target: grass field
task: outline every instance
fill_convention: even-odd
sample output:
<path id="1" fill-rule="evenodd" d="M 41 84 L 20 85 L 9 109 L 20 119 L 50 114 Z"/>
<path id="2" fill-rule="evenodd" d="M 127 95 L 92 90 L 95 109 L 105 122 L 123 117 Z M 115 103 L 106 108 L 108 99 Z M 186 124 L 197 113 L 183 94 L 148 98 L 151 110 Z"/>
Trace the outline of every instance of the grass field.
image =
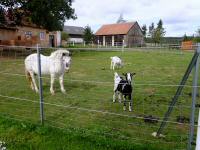
<path id="1" fill-rule="evenodd" d="M 190 114 L 192 75 L 191 75 L 183 92 L 170 117 L 170 121 L 164 131 L 165 138 L 154 138 L 150 135 L 157 130 L 164 115 L 180 81 L 192 57 L 193 53 L 186 52 L 154 51 L 129 51 L 123 53 L 119 52 L 73 51 L 71 71 L 65 75 L 65 81 L 66 95 L 60 92 L 58 80 L 55 85 L 56 93 L 53 97 L 49 91 L 49 81 L 48 76 L 43 79 L 44 98 L 45 126 L 51 126 L 57 129 L 52 133 L 47 131 L 44 136 L 48 136 L 48 133 L 55 136 L 55 140 L 61 138 L 61 143 L 55 143 L 51 140 L 48 142 L 43 139 L 35 139 L 35 143 L 38 147 L 34 147 L 34 143 L 28 142 L 34 149 L 42 149 L 38 143 L 42 140 L 46 146 L 50 148 L 53 144 L 62 145 L 66 148 L 64 136 L 70 133 L 74 138 L 70 149 L 132 149 L 137 148 L 142 149 L 185 149 L 187 144 L 189 126 L 188 122 L 181 124 L 176 123 L 177 116 L 184 116 L 188 118 Z M 18 119 L 24 121 L 31 122 L 35 126 L 40 123 L 39 112 L 39 96 L 31 90 L 24 75 L 24 66 L 23 59 L 2 58 L 0 61 L 0 110 L 1 116 Z M 118 55 L 124 60 L 125 66 L 121 69 L 117 70 L 118 73 L 129 72 L 135 72 L 134 85 L 134 108 L 133 112 L 123 111 L 121 103 L 112 103 L 113 85 L 113 77 L 114 71 L 110 70 L 110 56 Z M 0 135 L 3 140 L 8 141 L 8 148 L 13 149 L 14 146 L 19 144 L 16 138 L 15 145 L 10 147 L 8 138 L 13 138 L 3 130 L 4 123 L 0 129 L 4 133 Z M 142 118 L 148 115 L 152 115 L 159 118 L 159 123 L 145 123 Z M 34 136 L 19 139 L 23 141 L 30 141 Z M 86 137 L 83 141 L 81 141 L 81 137 Z M 6 122 L 11 121 L 0 118 Z M 42 131 L 44 127 L 39 127 Z M 6 131 L 11 129 L 5 128 Z M 36 134 L 32 132 L 28 134 Z"/>

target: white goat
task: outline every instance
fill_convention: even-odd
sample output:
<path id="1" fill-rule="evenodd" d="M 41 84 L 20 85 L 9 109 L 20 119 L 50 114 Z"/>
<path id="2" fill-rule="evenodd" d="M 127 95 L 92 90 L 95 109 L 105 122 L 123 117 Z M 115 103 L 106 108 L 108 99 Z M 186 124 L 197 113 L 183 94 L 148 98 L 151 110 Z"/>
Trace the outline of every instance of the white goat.
<path id="1" fill-rule="evenodd" d="M 54 81 L 56 76 L 59 76 L 60 85 L 61 89 L 62 92 L 65 93 L 65 89 L 63 83 L 63 81 L 65 70 L 68 71 L 70 66 L 71 60 L 70 54 L 68 50 L 59 49 L 51 53 L 51 55 L 49 56 L 40 55 L 41 59 L 41 74 L 44 75 L 50 75 L 51 79 L 51 83 L 50 90 L 51 94 L 55 94 L 54 88 L 53 87 Z M 35 80 L 34 75 L 38 74 L 38 67 L 37 58 L 37 54 L 32 54 L 28 56 L 27 56 L 25 60 L 25 71 L 26 75 L 30 82 L 32 90 L 38 92 L 38 89 Z"/>
<path id="2" fill-rule="evenodd" d="M 116 66 L 118 68 L 121 68 L 123 64 L 122 63 L 121 57 L 120 59 L 118 56 L 112 56 L 114 57 L 110 57 L 111 61 L 111 65 L 110 68 L 111 70 L 115 70 Z"/>

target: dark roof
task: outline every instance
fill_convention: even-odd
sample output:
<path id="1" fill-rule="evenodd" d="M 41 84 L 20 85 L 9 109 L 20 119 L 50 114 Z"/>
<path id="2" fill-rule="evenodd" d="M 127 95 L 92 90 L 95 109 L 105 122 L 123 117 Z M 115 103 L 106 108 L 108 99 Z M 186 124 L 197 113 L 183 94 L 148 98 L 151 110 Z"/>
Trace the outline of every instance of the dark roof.
<path id="1" fill-rule="evenodd" d="M 127 23 L 122 23 L 110 24 L 104 25 L 94 34 L 97 35 L 112 35 L 123 34 L 127 34 L 132 27 L 133 27 L 136 22 L 125 22 Z"/>
<path id="2" fill-rule="evenodd" d="M 83 35 L 84 33 L 84 28 L 83 27 L 71 26 L 64 26 L 63 31 L 69 33 L 67 34 L 79 35 Z"/>
<path id="3" fill-rule="evenodd" d="M 1 25 L 0 23 L 0 29 L 12 30 L 16 31 L 14 30 L 17 30 L 17 28 L 12 26 L 5 25 Z"/>

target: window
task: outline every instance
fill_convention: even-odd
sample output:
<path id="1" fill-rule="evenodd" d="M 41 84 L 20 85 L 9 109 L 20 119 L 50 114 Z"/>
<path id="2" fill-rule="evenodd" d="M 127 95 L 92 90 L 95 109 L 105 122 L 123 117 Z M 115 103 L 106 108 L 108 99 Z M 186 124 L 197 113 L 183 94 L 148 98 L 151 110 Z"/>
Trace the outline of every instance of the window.
<path id="1" fill-rule="evenodd" d="M 45 33 L 44 32 L 40 32 L 40 40 L 44 40 L 45 38 Z"/>
<path id="2" fill-rule="evenodd" d="M 27 39 L 31 39 L 32 35 L 32 32 L 31 31 L 27 31 L 25 32 L 25 36 Z"/>
<path id="3" fill-rule="evenodd" d="M 18 36 L 18 40 L 21 40 L 21 36 Z"/>

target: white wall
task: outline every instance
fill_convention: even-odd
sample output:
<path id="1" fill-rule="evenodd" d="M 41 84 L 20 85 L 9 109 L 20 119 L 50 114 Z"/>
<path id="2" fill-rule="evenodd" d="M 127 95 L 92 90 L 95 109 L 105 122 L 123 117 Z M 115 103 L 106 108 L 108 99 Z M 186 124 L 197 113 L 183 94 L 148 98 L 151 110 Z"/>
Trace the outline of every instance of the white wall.
<path id="1" fill-rule="evenodd" d="M 84 42 L 83 38 L 69 38 L 69 42 L 79 43 L 83 43 Z"/>

